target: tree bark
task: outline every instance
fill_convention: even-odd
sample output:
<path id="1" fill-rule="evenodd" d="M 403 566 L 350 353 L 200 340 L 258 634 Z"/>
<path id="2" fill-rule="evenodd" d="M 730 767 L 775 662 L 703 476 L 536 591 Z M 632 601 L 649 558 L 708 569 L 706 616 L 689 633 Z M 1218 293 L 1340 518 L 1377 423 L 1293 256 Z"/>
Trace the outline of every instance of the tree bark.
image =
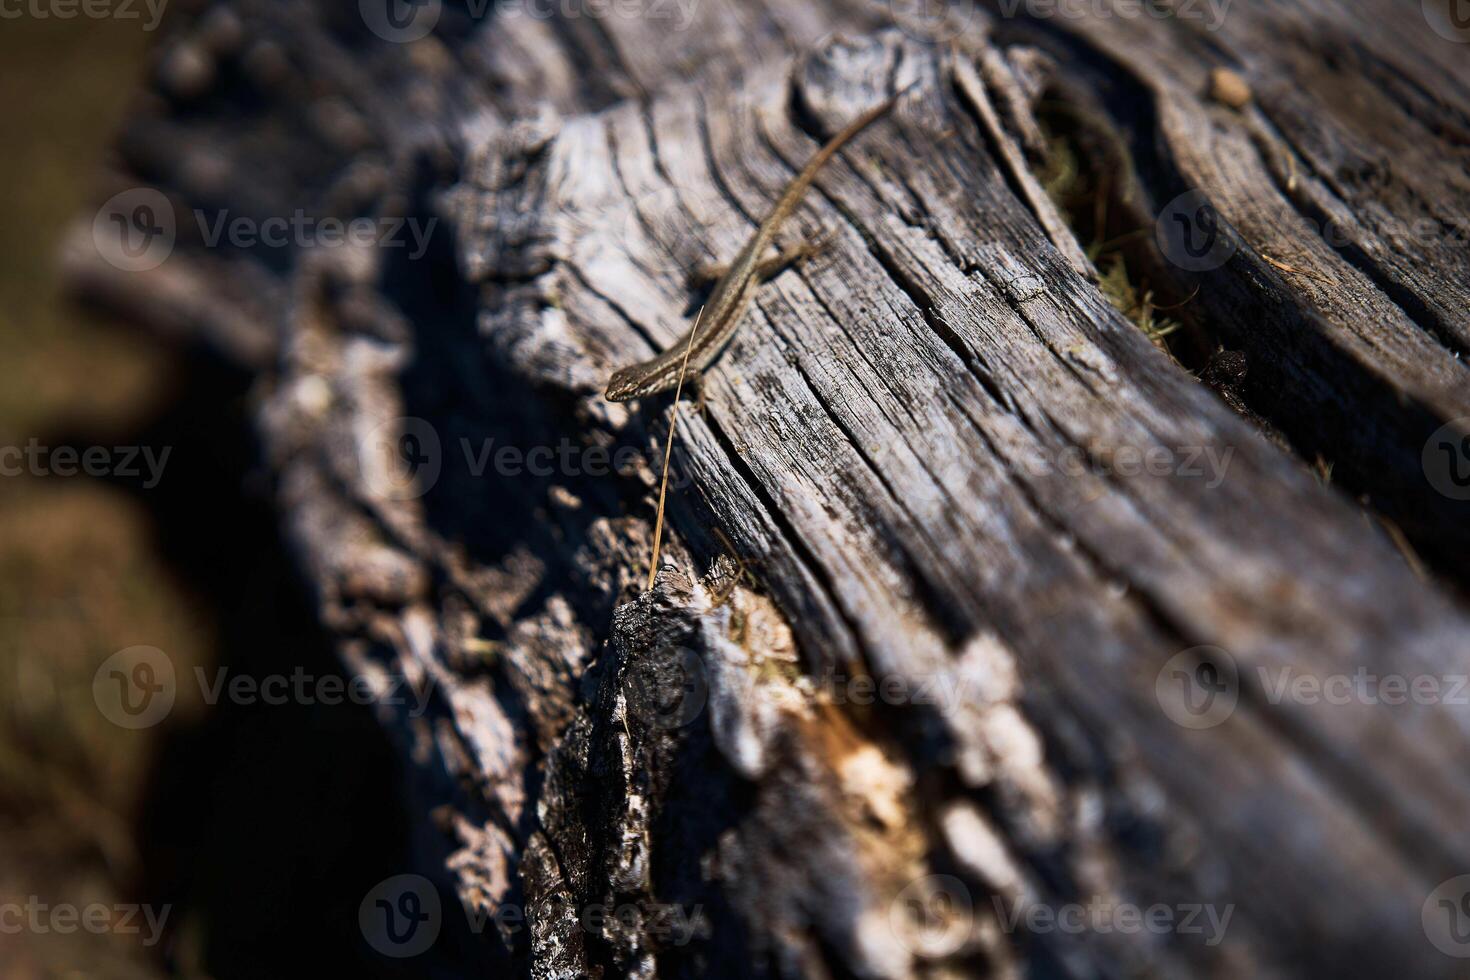
<path id="1" fill-rule="evenodd" d="M 385 695 L 381 714 L 410 764 L 426 871 L 443 894 L 458 969 L 552 976 L 1358 975 L 1455 973 L 1457 876 L 1470 872 L 1470 721 L 1455 679 L 1466 674 L 1470 443 L 1470 66 L 1443 22 L 1383 1 L 1173 6 L 952 4 L 942 18 L 856 0 L 724 1 L 556 12 L 428 4 L 432 32 L 399 44 L 356 5 L 235 0 L 177 17 L 149 93 L 120 139 L 117 190 L 146 184 L 170 199 L 178 242 L 156 270 L 125 272 L 99 258 L 90 223 L 68 260 L 77 290 L 156 326 L 200 337 L 259 372 L 258 414 L 287 531 L 351 670 L 381 682 L 402 674 L 430 696 L 427 714 Z M 643 593 L 670 398 L 607 404 L 600 390 L 612 370 L 664 348 L 686 329 L 702 297 L 687 275 L 700 262 L 729 260 L 813 150 L 862 109 L 909 83 L 916 87 L 824 170 L 782 237 L 831 244 L 761 287 L 734 341 L 704 378 L 705 410 L 679 409 L 664 568 Z M 383 241 L 336 246 L 320 222 L 284 247 L 208 233 L 221 214 L 262 224 L 299 211 L 313 218 L 372 219 Z M 1398 704 L 1389 677 L 1422 684 Z M 1125 267 L 1132 301 L 1110 303 Z"/>

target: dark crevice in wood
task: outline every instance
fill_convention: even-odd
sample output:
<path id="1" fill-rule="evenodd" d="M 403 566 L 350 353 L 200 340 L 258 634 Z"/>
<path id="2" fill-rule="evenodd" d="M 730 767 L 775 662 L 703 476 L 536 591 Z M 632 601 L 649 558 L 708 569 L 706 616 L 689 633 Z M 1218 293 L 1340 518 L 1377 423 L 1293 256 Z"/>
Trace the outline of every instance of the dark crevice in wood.
<path id="1" fill-rule="evenodd" d="M 552 16 L 544 19 L 550 29 L 562 43 L 568 56 L 574 61 L 589 65 L 598 65 L 597 70 L 589 73 L 590 77 L 598 77 L 602 83 L 596 86 L 582 85 L 579 90 L 584 102 L 582 108 L 592 111 L 599 111 L 621 100 L 626 94 L 621 89 L 626 85 L 636 85 L 615 45 L 599 23 L 600 18 L 588 16 Z M 592 44 L 584 43 L 589 32 Z"/>
<path id="2" fill-rule="evenodd" d="M 567 271 L 568 275 L 590 294 L 604 303 L 622 320 L 645 340 L 652 351 L 658 351 L 662 349 L 651 330 L 637 320 L 615 300 L 595 287 L 574 262 L 564 261 L 562 265 Z"/>
<path id="3" fill-rule="evenodd" d="M 1025 302 L 1016 298 L 1012 288 L 1017 280 L 1003 282 L 996 279 L 988 267 L 982 266 L 977 269 L 991 289 L 1012 311 L 1020 322 L 1024 323 L 1040 345 L 1048 352 L 1067 373 L 1071 375 L 1086 392 L 1100 401 L 1105 401 L 1107 392 L 1096 387 L 1096 382 L 1107 380 L 1095 374 L 1093 380 L 1084 375 L 1072 358 L 1064 356 L 1045 335 L 1035 318 L 1025 309 Z"/>
<path id="4" fill-rule="evenodd" d="M 1359 272 L 1402 311 L 1410 322 L 1459 359 L 1470 357 L 1470 349 L 1451 333 L 1451 328 L 1435 310 L 1408 286 L 1396 281 L 1396 276 L 1355 242 L 1348 242 L 1335 246 L 1328 242 L 1335 255 Z M 1259 134 L 1253 132 L 1252 136 L 1268 172 L 1275 179 L 1278 193 L 1312 226 L 1319 229 L 1333 226 L 1336 222 L 1328 211 L 1288 185 L 1276 167 L 1269 165 L 1274 158 L 1272 147 L 1261 144 Z M 1283 133 L 1267 107 L 1262 107 L 1261 113 L 1271 126 L 1267 135 L 1295 160 L 1305 172 L 1315 178 L 1350 212 L 1356 211 L 1343 197 L 1344 190 L 1332 175 L 1320 173 Z"/>
<path id="5" fill-rule="evenodd" d="M 1419 472 L 1419 444 L 1439 423 L 1365 371 L 1365 366 L 1337 351 L 1315 320 L 1316 315 L 1276 269 L 1263 262 L 1244 242 L 1225 268 L 1193 276 L 1170 268 L 1153 247 L 1147 200 L 1166 201 L 1185 186 L 1157 132 L 1152 99 L 1137 93 L 1126 99 L 1130 110 L 1120 115 L 1115 98 L 1102 97 L 1083 113 L 1100 125 L 1106 125 L 1129 145 L 1128 176 L 1140 192 L 1115 198 L 1108 213 L 1132 215 L 1132 227 L 1148 229 L 1147 242 L 1129 250 L 1128 262 L 1144 269 L 1149 281 L 1167 286 L 1166 305 L 1188 300 L 1177 316 L 1191 324 L 1189 343 L 1172 342 L 1169 349 L 1187 366 L 1203 374 L 1214 351 L 1226 348 L 1241 350 L 1250 358 L 1245 384 L 1233 389 L 1231 403 L 1245 406 L 1243 416 L 1272 441 L 1288 449 L 1310 470 L 1322 459 L 1344 464 L 1334 470 L 1334 481 L 1359 506 L 1399 527 L 1440 576 L 1462 588 L 1470 587 L 1470 573 L 1458 558 L 1461 546 L 1444 541 L 1444 523 L 1438 519 L 1420 520 L 1425 510 L 1443 513 L 1455 510 L 1453 502 L 1437 497 Z M 1281 326 L 1283 344 L 1237 326 L 1235 307 L 1245 299 L 1258 307 L 1270 300 L 1280 316 L 1288 313 L 1295 326 Z M 1387 429 L 1415 434 L 1397 440 L 1394 450 L 1402 462 L 1384 467 L 1385 457 L 1359 464 L 1364 417 Z M 1092 102 L 1069 83 L 1059 82 L 1054 89 L 1063 101 Z M 1337 381 L 1313 394 L 1311 385 L 1328 376 Z M 1341 452 L 1344 437 L 1355 450 Z M 1382 276 L 1364 270 L 1375 283 Z M 1454 351 L 1441 335 L 1437 341 Z M 1118 78 L 1132 78 L 1119 69 Z M 1109 234 L 1127 234 L 1118 227 Z"/>
<path id="6" fill-rule="evenodd" d="M 709 175 L 716 188 L 726 200 L 733 211 L 741 215 L 754 227 L 760 220 L 748 211 L 725 178 L 718 163 L 708 119 L 708 106 L 705 98 L 701 92 L 697 117 L 697 124 L 701 146 L 704 152 Z"/>
<path id="7" fill-rule="evenodd" d="M 822 589 L 828 605 L 835 611 L 861 651 L 865 652 L 862 638 L 865 634 L 860 625 L 851 615 L 841 601 L 841 592 L 835 585 L 823 564 L 811 550 L 781 506 L 769 494 L 756 474 L 746 462 L 733 441 L 711 417 L 708 430 L 724 452 L 732 469 L 740 478 L 749 491 L 760 503 L 768 520 L 781 536 L 781 540 L 790 546 L 793 560 L 800 562 L 806 574 Z M 806 670 L 814 675 L 830 666 L 817 660 L 813 651 L 803 648 Z"/>
<path id="8" fill-rule="evenodd" d="M 1106 103 L 1069 80 L 1060 80 L 1043 94 L 1039 121 L 1045 134 L 1060 141 L 1073 156 L 1084 191 L 1075 199 L 1055 202 L 1080 243 L 1090 243 L 1089 255 L 1095 266 L 1101 266 L 1105 247 L 1111 245 L 1140 304 L 1156 285 L 1163 293 L 1152 306 L 1164 308 L 1183 328 L 1166 336 L 1149 338 L 1183 366 L 1199 372 L 1222 344 L 1208 317 L 1200 311 L 1177 273 L 1167 267 L 1153 246 L 1154 228 L 1144 208 L 1143 174 L 1138 170 L 1125 121 L 1112 115 Z M 1143 328 L 1126 310 L 1121 315 Z M 1127 95 L 1128 102 L 1143 95 L 1135 92 Z"/>
<path id="9" fill-rule="evenodd" d="M 554 266 L 549 262 L 540 262 L 536 266 L 515 270 L 504 270 L 498 269 L 490 270 L 476 279 L 476 285 L 509 290 L 517 287 L 537 285 Z"/>
<path id="10" fill-rule="evenodd" d="M 649 149 L 649 156 L 655 172 L 659 175 L 674 194 L 674 200 L 687 219 L 691 228 L 703 228 L 703 220 L 691 210 L 680 191 L 681 187 L 672 177 L 665 165 L 656 128 L 654 124 L 652 103 L 645 101 L 640 104 L 638 118 L 643 128 Z M 707 234 L 701 234 L 697 245 L 708 256 L 717 259 L 710 247 Z M 646 225 L 646 221 L 640 211 L 639 220 Z"/>
<path id="11" fill-rule="evenodd" d="M 895 554 L 901 557 L 917 597 L 926 611 L 931 625 L 937 627 L 950 645 L 957 646 L 970 631 L 963 616 L 957 615 L 950 601 L 936 591 L 930 577 L 934 564 L 913 551 L 908 540 L 900 535 L 885 535 Z M 791 358 L 789 362 L 829 421 L 842 435 L 844 440 L 874 478 L 885 490 L 895 511 L 903 511 L 904 495 L 892 483 L 888 475 L 878 461 L 873 459 L 858 436 L 822 394 L 820 389 L 797 358 Z M 928 529 L 916 525 L 915 530 L 932 551 L 937 554 L 939 550 Z M 909 450 L 920 460 L 925 472 L 933 479 L 933 473 L 925 463 L 924 450 L 910 445 Z M 883 528 L 886 522 L 872 521 L 873 526 Z M 949 500 L 948 489 L 940 488 Z M 898 394 L 889 388 L 889 395 Z"/>
<path id="12" fill-rule="evenodd" d="M 589 11 L 589 15 L 566 18 L 569 22 L 589 25 L 594 36 L 608 56 L 610 62 L 630 87 L 639 94 L 640 101 L 646 101 L 648 93 L 644 89 L 637 75 L 629 66 L 613 33 L 605 22 L 605 16 L 599 16 Z M 620 99 L 624 93 L 617 93 Z"/>
<path id="13" fill-rule="evenodd" d="M 1046 218 L 1038 213 L 1018 174 L 1008 164 L 1006 149 L 1000 142 L 1004 135 L 992 132 L 982 112 L 981 106 L 974 101 L 964 85 L 951 76 L 949 88 L 949 98 L 942 100 L 951 120 L 957 115 L 967 120 L 972 128 L 978 156 L 988 153 L 993 171 L 999 175 L 1001 185 L 1011 194 L 1021 211 L 1030 216 L 1038 228 L 1046 229 Z M 958 113 L 948 111 L 951 103 L 959 105 Z M 1018 150 L 1018 158 L 1024 163 L 1026 155 Z M 984 92 L 983 97 L 989 98 L 989 94 Z M 982 80 L 979 84 L 983 87 L 986 83 Z M 1055 247 L 1048 238 L 1048 245 Z"/>
<path id="14" fill-rule="evenodd" d="M 644 214 L 639 201 L 628 186 L 626 176 L 623 172 L 619 157 L 620 148 L 616 134 L 616 127 L 604 118 L 603 132 L 608 151 L 609 166 L 613 176 L 627 201 L 630 209 L 643 233 L 650 242 L 660 246 L 664 245 Z M 645 263 L 647 257 L 642 249 L 627 249 L 629 260 L 651 279 L 659 279 L 660 271 Z M 682 199 L 677 202 L 682 210 Z M 661 175 L 663 168 L 657 167 Z M 639 117 L 645 114 L 640 110 Z M 657 160 L 655 152 L 652 159 Z"/>
<path id="15" fill-rule="evenodd" d="M 1326 55 L 1335 53 L 1350 54 L 1354 62 L 1350 70 L 1362 76 L 1395 105 L 1407 119 L 1412 120 L 1430 134 L 1470 150 L 1470 116 L 1463 107 L 1456 106 L 1446 99 L 1438 98 L 1397 66 L 1379 56 L 1366 44 L 1355 38 L 1338 36 L 1330 38 L 1306 36 L 1303 41 Z M 1444 116 L 1452 116 L 1453 126 L 1448 125 Z M 1435 112 L 1425 111 L 1431 106 Z"/>
<path id="16" fill-rule="evenodd" d="M 939 314 L 937 302 L 916 279 L 910 276 L 902 264 L 867 231 L 838 199 L 829 197 L 831 203 L 849 222 L 858 233 L 868 252 L 902 293 L 907 297 L 924 321 L 953 353 L 996 405 L 1014 413 L 1016 404 L 1001 389 L 979 353 L 965 345 Z M 928 236 L 945 254 L 954 267 L 969 274 L 965 261 L 930 222 L 924 226 Z M 898 173 L 899 181 L 917 203 L 924 199 L 909 183 L 904 174 Z M 881 199 L 881 192 L 862 173 L 862 168 L 855 168 L 875 196 Z M 900 138 L 908 145 L 907 135 L 900 129 Z M 834 315 L 833 320 L 842 326 L 842 320 Z"/>

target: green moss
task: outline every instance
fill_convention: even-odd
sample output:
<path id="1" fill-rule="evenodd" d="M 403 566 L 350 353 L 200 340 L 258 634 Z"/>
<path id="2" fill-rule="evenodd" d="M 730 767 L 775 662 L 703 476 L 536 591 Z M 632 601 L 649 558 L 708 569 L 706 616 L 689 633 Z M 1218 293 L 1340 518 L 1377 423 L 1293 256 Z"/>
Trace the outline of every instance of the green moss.
<path id="1" fill-rule="evenodd" d="M 1108 225 L 1108 208 L 1114 188 L 1129 186 L 1127 149 L 1119 144 L 1100 167 L 1092 170 L 1083 169 L 1084 156 L 1075 136 L 1076 116 L 1069 112 L 1052 117 L 1050 126 L 1044 126 L 1047 140 L 1047 160 L 1036 176 L 1045 190 L 1064 215 L 1100 274 L 1099 287 L 1114 308 L 1140 328 L 1160 349 L 1168 350 L 1164 339 L 1184 325 L 1174 318 L 1160 317 L 1147 282 L 1131 268 L 1124 247 L 1137 238 L 1148 234 L 1150 229 L 1136 228 L 1110 238 L 1103 237 Z"/>

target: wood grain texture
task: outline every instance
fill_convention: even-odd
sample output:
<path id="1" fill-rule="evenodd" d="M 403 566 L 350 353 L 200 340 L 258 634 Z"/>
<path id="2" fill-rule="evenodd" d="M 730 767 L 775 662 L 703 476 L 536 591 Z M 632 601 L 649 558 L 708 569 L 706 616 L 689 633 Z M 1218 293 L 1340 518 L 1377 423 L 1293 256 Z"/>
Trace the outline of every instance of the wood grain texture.
<path id="1" fill-rule="evenodd" d="M 1464 597 L 1467 506 L 1426 475 L 1421 458 L 1432 432 L 1470 416 L 1465 364 L 1470 87 L 1464 53 L 1409 11 L 1382 2 L 1230 5 L 1219 24 L 1098 6 L 1055 17 L 997 2 L 918 22 L 905 4 L 717 2 L 601 16 L 476 15 L 447 2 L 432 35 L 390 44 L 367 30 L 354 7 L 238 0 L 180 20 L 163 48 L 208 51 L 215 82 L 199 93 L 158 92 L 119 140 L 129 182 L 158 186 L 185 218 L 174 254 L 154 273 L 121 274 L 75 250 L 78 288 L 163 327 L 193 329 L 261 373 L 259 415 L 288 533 L 354 672 L 407 675 L 434 695 L 426 717 L 383 705 L 411 771 L 425 859 L 455 917 L 525 909 L 524 926 L 485 926 L 454 952 L 460 967 L 556 976 L 1357 975 L 1453 975 L 1423 916 L 1437 885 L 1470 870 L 1462 820 L 1470 805 L 1470 717 L 1462 704 L 1280 696 L 1292 679 L 1463 677 L 1470 640 Z M 612 406 L 598 396 L 610 370 L 657 352 L 683 332 L 701 300 L 687 272 L 733 255 L 812 150 L 859 112 L 911 82 L 917 89 L 825 169 L 786 229 L 792 241 L 830 234 L 832 246 L 762 286 L 736 338 L 705 378 L 706 412 L 680 414 L 668 565 L 641 595 L 667 399 Z M 1108 302 L 1086 249 L 1040 186 L 1049 144 L 1037 120 L 1060 107 L 1077 125 L 1085 170 L 1109 176 L 1104 234 L 1130 230 L 1129 268 L 1181 303 L 1172 357 Z M 193 210 L 435 220 L 428 247 L 211 248 L 191 234 Z M 1153 229 L 1189 191 L 1219 214 L 1229 255 L 1198 268 L 1174 265 Z M 1220 683 L 1229 715 L 1195 728 L 1174 672 Z M 1223 399 L 1195 375 L 1223 344 L 1247 369 Z M 1254 98 L 1238 110 L 1210 100 L 1208 77 L 1219 66 L 1240 72 Z M 1186 929 L 1110 928 L 1111 915 L 1158 905 Z M 428 460 L 413 482 L 398 471 L 405 434 Z M 1079 906 L 1105 919 L 1082 931 L 1046 922 Z M 589 907 L 636 909 L 624 919 L 587 920 Z"/>

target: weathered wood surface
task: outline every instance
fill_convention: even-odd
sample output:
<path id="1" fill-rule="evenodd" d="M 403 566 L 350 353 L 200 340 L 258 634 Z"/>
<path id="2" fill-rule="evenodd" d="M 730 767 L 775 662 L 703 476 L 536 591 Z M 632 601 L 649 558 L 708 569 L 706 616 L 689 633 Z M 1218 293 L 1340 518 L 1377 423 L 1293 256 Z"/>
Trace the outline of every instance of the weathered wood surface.
<path id="1" fill-rule="evenodd" d="M 70 261 L 79 290 L 165 328 L 195 332 L 260 371 L 260 417 L 288 531 L 355 670 L 406 673 L 437 691 L 427 718 L 383 712 L 412 764 L 427 870 L 474 911 L 527 908 L 527 928 L 487 929 L 449 954 L 466 973 L 488 967 L 555 976 L 1290 974 L 1454 974 L 1458 963 L 1430 942 L 1431 891 L 1470 868 L 1470 712 L 1458 704 L 1315 703 L 1272 695 L 1283 676 L 1463 676 L 1470 642 L 1464 598 L 1468 505 L 1436 488 L 1421 459 L 1432 432 L 1470 414 L 1464 351 L 1470 340 L 1470 49 L 1434 34 L 1413 4 L 1316 2 L 1226 7 L 1220 23 L 1079 5 L 1066 17 L 955 5 L 946 19 L 910 17 L 910 4 L 716 2 L 646 7 L 642 16 L 486 14 L 446 4 L 430 36 L 391 44 L 367 30 L 356 6 L 239 0 L 185 17 L 161 50 L 157 90 L 120 139 L 122 186 L 163 189 L 181 216 L 179 246 L 156 271 L 121 274 L 80 247 Z M 615 407 L 599 397 L 609 372 L 672 341 L 699 305 L 686 271 L 732 254 L 807 155 L 850 116 L 911 81 L 917 89 L 824 172 L 787 235 L 831 234 L 831 248 L 763 286 L 738 337 L 706 378 L 707 412 L 681 412 L 666 570 L 641 596 L 668 399 Z M 1105 300 L 1083 251 L 1032 175 L 1048 150 L 1035 117 L 1058 109 L 1112 193 L 1096 237 L 1131 231 L 1129 257 L 1185 322 L 1170 358 Z M 440 221 L 422 258 L 400 248 L 206 248 L 193 210 L 249 215 L 405 216 Z M 1168 262 L 1152 230 L 1191 189 L 1220 212 L 1227 256 L 1192 270 Z M 1208 907 L 1191 930 L 1061 930 L 1029 913 L 1071 905 Z M 1180 726 L 1171 669 L 1222 672 L 1233 712 L 1209 728 Z M 535 474 L 493 461 L 503 446 L 577 450 Z M 1243 75 L 1255 99 L 1235 108 L 1209 96 L 1212 69 Z M 577 911 L 598 903 L 641 908 L 640 921 L 577 926 Z M 395 480 L 392 456 L 402 444 L 428 451 L 416 484 Z M 666 905 L 697 913 L 690 937 L 658 928 Z"/>

